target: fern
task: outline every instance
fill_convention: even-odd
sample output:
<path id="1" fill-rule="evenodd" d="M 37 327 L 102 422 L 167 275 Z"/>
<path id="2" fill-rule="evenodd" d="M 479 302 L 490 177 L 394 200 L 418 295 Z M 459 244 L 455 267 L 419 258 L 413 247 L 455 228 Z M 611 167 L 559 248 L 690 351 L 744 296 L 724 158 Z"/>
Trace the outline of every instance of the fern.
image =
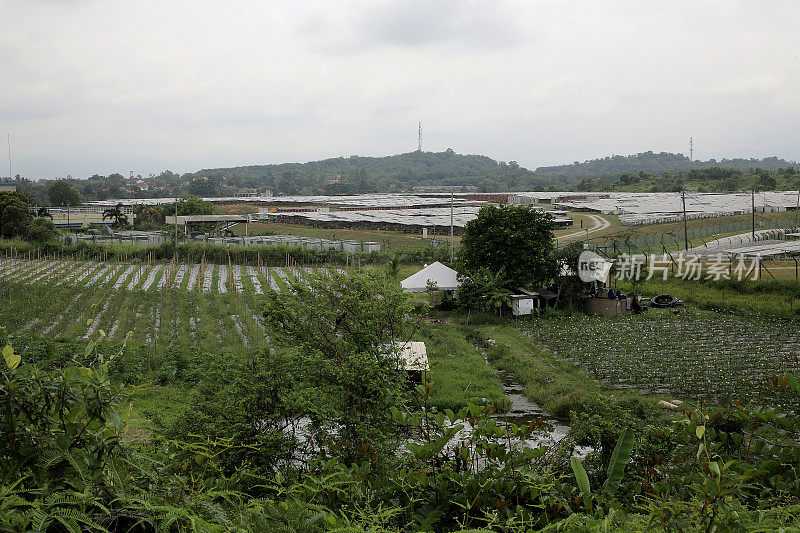
<path id="1" fill-rule="evenodd" d="M 123 498 L 130 493 L 130 487 L 127 481 L 126 473 L 124 469 L 124 464 L 116 457 L 112 457 L 107 463 L 107 472 L 112 485 L 116 491 L 122 494 Z"/>
<path id="2" fill-rule="evenodd" d="M 64 508 L 56 508 L 51 514 L 52 519 L 58 521 L 67 527 L 69 531 L 74 531 L 69 527 L 74 524 L 77 529 L 73 530 L 80 532 L 80 528 L 76 525 L 79 523 L 86 525 L 94 531 L 100 531 L 108 533 L 108 530 L 96 522 L 86 513 L 76 509 Z"/>
<path id="3" fill-rule="evenodd" d="M 50 468 L 64 461 L 68 462 L 73 469 L 78 475 L 81 484 L 80 488 L 92 485 L 92 481 L 90 475 L 91 467 L 86 452 L 82 450 L 67 450 L 57 447 L 43 454 L 45 461 L 45 466 Z"/>
<path id="4" fill-rule="evenodd" d="M 62 524 L 66 530 L 70 533 L 81 533 L 80 527 L 77 522 L 73 519 L 69 517 L 61 516 L 57 516 L 56 520 Z"/>

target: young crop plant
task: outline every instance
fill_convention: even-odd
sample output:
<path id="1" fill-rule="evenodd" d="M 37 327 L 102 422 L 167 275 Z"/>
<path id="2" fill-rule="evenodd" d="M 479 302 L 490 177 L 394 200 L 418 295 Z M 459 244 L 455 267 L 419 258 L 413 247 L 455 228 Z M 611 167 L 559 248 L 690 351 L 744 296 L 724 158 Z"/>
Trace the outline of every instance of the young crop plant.
<path id="1" fill-rule="evenodd" d="M 612 386 L 693 398 L 710 398 L 776 406 L 795 407 L 800 406 L 797 396 L 788 393 L 781 381 L 785 373 L 800 371 L 800 341 L 791 322 L 741 317 L 708 311 L 683 310 L 680 314 L 652 312 L 647 316 L 633 316 L 612 320 L 602 317 L 581 317 L 579 321 L 571 317 L 534 319 L 526 332 L 532 338 Z"/>

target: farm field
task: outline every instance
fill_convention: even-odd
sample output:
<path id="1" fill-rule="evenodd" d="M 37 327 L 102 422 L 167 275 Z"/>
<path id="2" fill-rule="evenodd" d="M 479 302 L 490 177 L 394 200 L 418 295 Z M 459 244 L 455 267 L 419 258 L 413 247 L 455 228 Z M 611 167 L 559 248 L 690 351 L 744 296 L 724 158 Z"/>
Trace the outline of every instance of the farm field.
<path id="1" fill-rule="evenodd" d="M 69 286 L 79 288 L 106 289 L 110 288 L 141 292 L 156 292 L 166 288 L 207 293 L 216 292 L 223 294 L 230 292 L 240 293 L 246 291 L 262 295 L 265 287 L 278 290 L 287 283 L 289 277 L 312 273 L 323 273 L 327 271 L 327 267 L 265 267 L 207 263 L 181 264 L 102 262 L 95 261 L 0 259 L 0 274 L 3 280 L 28 285 Z M 344 269 L 336 269 L 343 273 Z"/>
<path id="2" fill-rule="evenodd" d="M 209 352 L 242 353 L 265 340 L 265 331 L 258 318 L 258 296 L 268 287 L 280 291 L 297 273 L 322 272 L 326 269 L 257 268 L 234 265 L 136 264 L 46 260 L 40 261 L 0 260 L 0 324 L 13 336 L 34 339 L 48 338 L 57 341 L 96 338 L 101 330 L 105 333 L 104 343 L 121 343 L 129 330 L 133 332 L 128 345 L 146 350 L 149 357 L 172 351 L 190 352 L 198 346 Z"/>
<path id="3" fill-rule="evenodd" d="M 671 394 L 684 399 L 707 399 L 713 402 L 731 400 L 797 408 L 798 396 L 788 390 L 782 376 L 800 369 L 800 339 L 792 322 L 737 316 L 711 311 L 684 309 L 676 313 L 670 310 L 651 310 L 644 314 L 610 319 L 606 317 L 569 316 L 533 319 L 522 329 L 530 338 L 580 367 L 598 379 L 614 387 L 658 394 Z"/>
<path id="4" fill-rule="evenodd" d="M 162 366 L 164 359 L 179 353 L 180 358 L 193 357 L 198 354 L 239 356 L 272 346 L 260 318 L 260 296 L 267 287 L 280 291 L 295 277 L 328 272 L 328 268 L 308 268 L 252 267 L 212 264 L 200 265 L 105 263 L 94 261 L 0 260 L 0 322 L 21 354 L 34 360 L 52 355 L 53 344 L 78 355 L 91 338 L 102 347 L 120 346 L 130 331 L 126 352 L 141 376 Z M 435 385 L 432 400 L 434 405 L 457 408 L 466 402 L 487 398 L 500 401 L 504 396 L 498 378 L 485 363 L 481 354 L 450 327 L 427 326 L 419 333 L 430 345 L 429 360 L 437 365 L 432 373 Z M 135 394 L 134 408 L 138 409 L 141 395 L 146 406 L 150 396 Z M 407 265 L 400 267 L 400 275 L 406 276 L 417 269 Z M 375 264 L 369 269 L 383 269 Z"/>
<path id="5" fill-rule="evenodd" d="M 130 330 L 129 347 L 152 359 L 173 352 L 242 353 L 267 344 L 267 334 L 259 319 L 259 296 L 268 287 L 279 291 L 297 275 L 326 272 L 327 268 L 290 268 L 213 264 L 136 264 L 116 262 L 0 259 L 0 324 L 17 339 L 49 339 L 55 342 L 86 341 L 104 332 L 103 344 L 120 344 Z M 521 321 L 520 328 L 534 341 L 568 360 L 610 386 L 688 397 L 712 397 L 773 402 L 787 402 L 773 378 L 799 368 L 800 341 L 790 321 L 730 315 L 712 310 L 685 309 L 676 314 L 652 310 L 644 315 L 621 318 L 577 317 L 547 317 Z M 452 379 L 467 379 L 477 371 L 472 356 L 461 360 L 453 356 L 471 351 L 468 344 L 450 340 L 451 348 L 434 356 L 439 362 L 437 401 L 452 407 L 465 392 L 455 390 Z M 451 326 L 427 327 L 420 332 L 441 344 L 445 337 L 433 331 L 446 327 L 450 339 L 462 338 L 464 334 Z M 496 397 L 497 384 L 485 377 L 477 381 L 488 384 L 478 397 Z M 415 269 L 406 267 L 401 274 L 406 275 Z"/>

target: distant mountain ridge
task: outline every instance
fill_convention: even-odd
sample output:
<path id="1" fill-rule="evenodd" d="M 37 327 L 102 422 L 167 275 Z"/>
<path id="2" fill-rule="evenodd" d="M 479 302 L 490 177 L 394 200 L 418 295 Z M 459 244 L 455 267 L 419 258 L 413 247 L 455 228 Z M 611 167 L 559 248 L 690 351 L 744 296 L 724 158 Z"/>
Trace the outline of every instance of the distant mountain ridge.
<path id="1" fill-rule="evenodd" d="M 774 171 L 786 168 L 800 168 L 797 163 L 776 157 L 769 157 L 761 159 L 745 158 L 697 160 L 692 161 L 685 155 L 666 152 L 656 153 L 649 151 L 626 156 L 617 155 L 570 164 L 541 167 L 536 169 L 535 174 L 544 178 L 574 180 L 589 178 L 618 177 L 622 174 L 644 172 L 653 174 L 685 172 L 717 167 L 747 172 L 751 169 L 760 169 Z"/>
<path id="2" fill-rule="evenodd" d="M 462 155 L 448 149 L 442 152 L 417 151 L 383 157 L 349 156 L 302 163 L 287 163 L 204 169 L 195 172 L 180 174 L 169 171 L 147 177 L 127 178 L 117 172 L 108 176 L 94 175 L 87 179 L 69 179 L 85 200 L 104 200 L 110 198 L 168 197 L 189 194 L 208 197 L 233 195 L 243 191 L 271 191 L 275 194 L 354 194 L 374 192 L 402 192 L 437 186 L 474 187 L 484 192 L 562 190 L 590 191 L 595 190 L 659 191 L 679 190 L 683 187 L 705 188 L 710 191 L 744 190 L 748 188 L 793 190 L 800 187 L 800 165 L 775 157 L 759 159 L 740 158 L 702 161 L 692 161 L 682 154 L 645 152 L 627 156 L 614 156 L 563 165 L 539 167 L 534 171 L 521 167 L 516 161 L 498 161 L 483 155 Z M 20 177 L 19 188 L 43 206 L 48 204 L 47 190 L 52 180 L 31 181 Z"/>
<path id="3" fill-rule="evenodd" d="M 347 192 L 343 189 L 354 189 L 359 192 L 402 190 L 418 185 L 475 185 L 482 180 L 496 178 L 499 174 L 500 165 L 494 160 L 486 156 L 457 154 L 450 149 L 443 152 L 428 152 L 418 151 L 389 156 L 375 157 L 353 155 L 303 163 L 286 163 L 199 170 L 194 175 L 213 178 L 234 176 L 250 183 L 257 182 L 268 185 L 277 193 L 295 193 L 299 189 L 308 189 L 312 191 Z"/>
<path id="4" fill-rule="evenodd" d="M 520 166 L 515 161 L 499 162 L 484 155 L 461 155 L 449 149 L 443 152 L 426 152 L 418 151 L 384 157 L 368 157 L 360 156 L 340 157 L 305 163 L 288 163 L 199 170 L 194 175 L 214 178 L 233 177 L 249 182 L 254 186 L 268 186 L 280 194 L 331 192 L 392 192 L 411 189 L 415 186 L 476 186 L 486 191 L 513 190 L 573 189 L 586 179 L 617 178 L 624 174 L 643 172 L 654 175 L 685 173 L 718 167 L 749 173 L 753 169 L 773 171 L 785 168 L 798 168 L 797 163 L 774 157 L 759 159 L 740 158 L 702 161 L 692 161 L 684 155 L 665 152 L 656 153 L 651 151 L 625 156 L 619 155 L 562 165 L 540 167 L 533 171 Z"/>

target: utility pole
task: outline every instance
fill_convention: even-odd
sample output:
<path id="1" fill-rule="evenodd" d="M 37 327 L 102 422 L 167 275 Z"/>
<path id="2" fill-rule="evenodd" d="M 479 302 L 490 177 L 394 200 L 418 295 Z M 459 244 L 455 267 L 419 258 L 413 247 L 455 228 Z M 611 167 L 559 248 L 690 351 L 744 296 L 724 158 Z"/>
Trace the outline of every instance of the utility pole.
<path id="1" fill-rule="evenodd" d="M 690 137 L 690 162 L 693 162 L 693 137 Z"/>
<path id="2" fill-rule="evenodd" d="M 799 223 L 798 217 L 800 217 L 800 190 L 798 190 L 798 195 L 796 208 L 795 227 L 795 231 L 798 231 L 799 226 L 798 221 Z"/>
<path id="3" fill-rule="evenodd" d="M 454 257 L 454 198 L 454 194 L 455 193 L 451 192 L 451 200 L 450 223 L 450 260 L 452 264 Z"/>
<path id="4" fill-rule="evenodd" d="M 688 237 L 687 222 L 687 218 L 685 200 L 685 190 L 682 190 L 682 198 L 683 212 L 684 230 L 685 250 L 688 251 Z"/>
<path id="5" fill-rule="evenodd" d="M 10 133 L 8 133 L 8 149 L 9 169 L 9 180 L 13 179 L 12 167 L 11 152 L 10 137 Z"/>
<path id="6" fill-rule="evenodd" d="M 751 200 L 752 222 L 752 227 L 751 234 L 752 240 L 754 243 L 755 239 L 755 212 L 754 193 L 754 189 L 752 189 L 751 192 Z"/>
<path id="7" fill-rule="evenodd" d="M 176 247 L 176 251 L 177 253 L 178 235 L 178 219 L 177 221 L 178 213 L 178 199 L 176 195 L 175 200 L 175 217 L 174 242 Z"/>

